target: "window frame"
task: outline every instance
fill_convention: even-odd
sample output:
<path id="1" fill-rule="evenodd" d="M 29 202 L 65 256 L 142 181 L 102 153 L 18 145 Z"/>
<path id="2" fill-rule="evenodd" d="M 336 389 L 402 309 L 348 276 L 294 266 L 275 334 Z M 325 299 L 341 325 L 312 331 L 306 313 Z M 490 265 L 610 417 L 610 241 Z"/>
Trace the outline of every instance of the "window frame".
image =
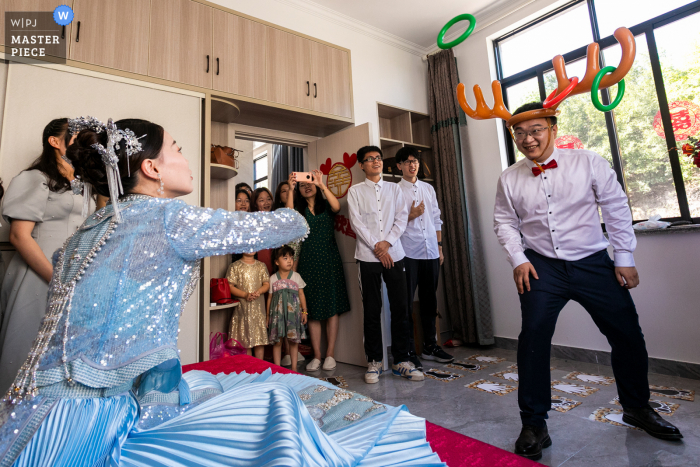
<path id="1" fill-rule="evenodd" d="M 688 4 L 638 24 L 629 28 L 634 36 L 645 35 L 650 56 L 651 68 L 662 120 L 672 173 L 673 180 L 679 205 L 680 217 L 664 218 L 665 221 L 688 221 L 695 224 L 700 224 L 700 217 L 692 218 L 685 188 L 680 162 L 679 151 L 675 139 L 661 67 L 660 60 L 654 34 L 654 30 L 700 12 L 700 0 L 696 0 Z M 493 46 L 497 78 L 502 84 L 504 103 L 508 109 L 507 88 L 534 78 L 537 79 L 540 97 L 543 102 L 547 96 L 544 81 L 544 75 L 553 70 L 551 60 L 534 66 L 507 77 L 503 77 L 501 58 L 499 45 L 506 40 L 520 33 L 583 3 L 587 5 L 593 38 L 600 46 L 599 60 L 601 68 L 605 66 L 603 50 L 618 43 L 613 35 L 600 38 L 598 23 L 595 7 L 595 0 L 573 0 L 540 17 L 513 30 L 493 40 Z M 604 113 L 614 168 L 618 181 L 626 193 L 627 191 L 615 120 L 614 110 Z M 515 164 L 516 148 L 503 121 L 503 128 L 506 141 L 507 160 L 509 166 Z M 587 45 L 561 55 L 567 64 L 586 57 Z M 602 96 L 601 102 L 606 106 L 611 102 L 608 88 L 600 91 Z M 634 223 L 644 221 L 637 219 Z"/>
<path id="2" fill-rule="evenodd" d="M 255 178 L 257 177 L 256 168 L 256 162 L 260 160 L 268 157 L 268 152 L 266 151 L 257 156 L 253 161 L 253 165 L 254 173 L 253 175 L 254 179 L 253 186 L 256 187 L 256 185 L 260 182 L 266 181 L 268 179 L 269 175 L 268 171 L 266 171 L 266 175 L 265 176 L 260 178 Z M 256 189 L 258 188 L 253 188 Z"/>

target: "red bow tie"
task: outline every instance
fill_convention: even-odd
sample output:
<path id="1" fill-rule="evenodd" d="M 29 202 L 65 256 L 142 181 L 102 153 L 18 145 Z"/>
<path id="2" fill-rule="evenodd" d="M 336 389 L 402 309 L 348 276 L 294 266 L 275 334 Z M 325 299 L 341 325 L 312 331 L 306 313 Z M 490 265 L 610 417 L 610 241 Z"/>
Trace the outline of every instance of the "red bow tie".
<path id="1" fill-rule="evenodd" d="M 542 166 L 543 169 L 553 169 L 558 167 L 556 160 L 553 160 L 548 163 Z M 535 176 L 539 176 L 544 170 L 542 170 L 537 166 L 536 166 L 532 168 L 533 175 Z"/>

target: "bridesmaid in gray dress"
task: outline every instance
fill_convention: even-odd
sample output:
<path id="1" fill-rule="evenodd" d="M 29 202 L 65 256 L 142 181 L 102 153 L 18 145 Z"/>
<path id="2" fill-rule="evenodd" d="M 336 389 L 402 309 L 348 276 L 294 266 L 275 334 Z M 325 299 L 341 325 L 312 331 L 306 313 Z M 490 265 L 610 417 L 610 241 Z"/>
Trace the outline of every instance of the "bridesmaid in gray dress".
<path id="1" fill-rule="evenodd" d="M 55 119 L 44 129 L 42 141 L 43 147 L 42 155 L 26 170 L 17 175 L 7 187 L 2 204 L 3 224 L 10 224 L 10 241 L 17 251 L 8 264 L 0 292 L 0 392 L 6 391 L 12 383 L 21 365 L 27 357 L 45 312 L 48 288 L 53 269 L 51 262 L 52 255 L 84 221 L 82 215 L 83 195 L 73 193 L 71 183 L 74 179 L 73 170 L 70 164 L 62 158 L 71 140 L 67 119 Z"/>

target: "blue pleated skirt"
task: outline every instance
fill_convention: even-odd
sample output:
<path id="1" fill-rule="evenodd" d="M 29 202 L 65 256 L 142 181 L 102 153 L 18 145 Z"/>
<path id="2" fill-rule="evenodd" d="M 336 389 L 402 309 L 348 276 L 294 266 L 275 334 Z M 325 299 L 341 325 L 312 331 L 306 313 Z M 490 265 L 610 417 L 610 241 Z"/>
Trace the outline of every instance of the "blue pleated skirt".
<path id="1" fill-rule="evenodd" d="M 408 413 L 405 407 L 389 407 L 383 412 L 326 435 L 318 426 L 296 392 L 312 385 L 324 385 L 332 389 L 337 389 L 328 383 L 300 375 L 273 374 L 268 370 L 261 374 L 237 374 L 216 376 L 224 392 L 173 414 L 151 427 L 145 418 L 154 417 L 154 413 L 146 413 L 131 393 L 105 398 L 77 399 L 62 399 L 56 403 L 14 464 L 18 466 L 225 466 L 444 466 L 425 439 L 425 421 Z M 213 377 L 207 373 L 194 371 L 183 376 L 190 386 L 196 388 L 199 381 Z"/>

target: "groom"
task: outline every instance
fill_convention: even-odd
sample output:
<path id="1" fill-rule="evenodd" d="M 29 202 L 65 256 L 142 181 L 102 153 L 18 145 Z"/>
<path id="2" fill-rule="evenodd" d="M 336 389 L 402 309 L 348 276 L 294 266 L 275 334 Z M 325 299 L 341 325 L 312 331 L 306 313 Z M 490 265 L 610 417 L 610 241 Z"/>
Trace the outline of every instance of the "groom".
<path id="1" fill-rule="evenodd" d="M 545 422 L 551 403 L 550 372 L 550 351 L 552 338 L 559 313 L 569 300 L 574 300 L 584 307 L 611 345 L 611 361 L 623 414 L 624 422 L 641 428 L 654 437 L 669 440 L 682 439 L 680 431 L 661 417 L 649 406 L 648 357 L 635 306 L 629 291 L 640 283 L 633 257 L 636 242 L 628 200 L 607 161 L 593 151 L 554 148 L 557 131 L 556 117 L 530 119 L 514 124 L 512 130 L 516 145 L 525 158 L 504 171 L 499 178 L 494 213 L 494 228 L 500 242 L 506 249 L 521 303 L 522 327 L 518 342 L 519 402 L 523 427 L 515 446 L 515 453 L 534 460 L 541 458 L 542 449 L 552 445 Z M 542 103 L 536 102 L 521 106 L 513 115 L 542 108 Z M 606 240 L 600 225 L 599 208 L 610 240 Z M 606 249 L 610 243 L 613 247 L 614 263 L 610 258 Z"/>

